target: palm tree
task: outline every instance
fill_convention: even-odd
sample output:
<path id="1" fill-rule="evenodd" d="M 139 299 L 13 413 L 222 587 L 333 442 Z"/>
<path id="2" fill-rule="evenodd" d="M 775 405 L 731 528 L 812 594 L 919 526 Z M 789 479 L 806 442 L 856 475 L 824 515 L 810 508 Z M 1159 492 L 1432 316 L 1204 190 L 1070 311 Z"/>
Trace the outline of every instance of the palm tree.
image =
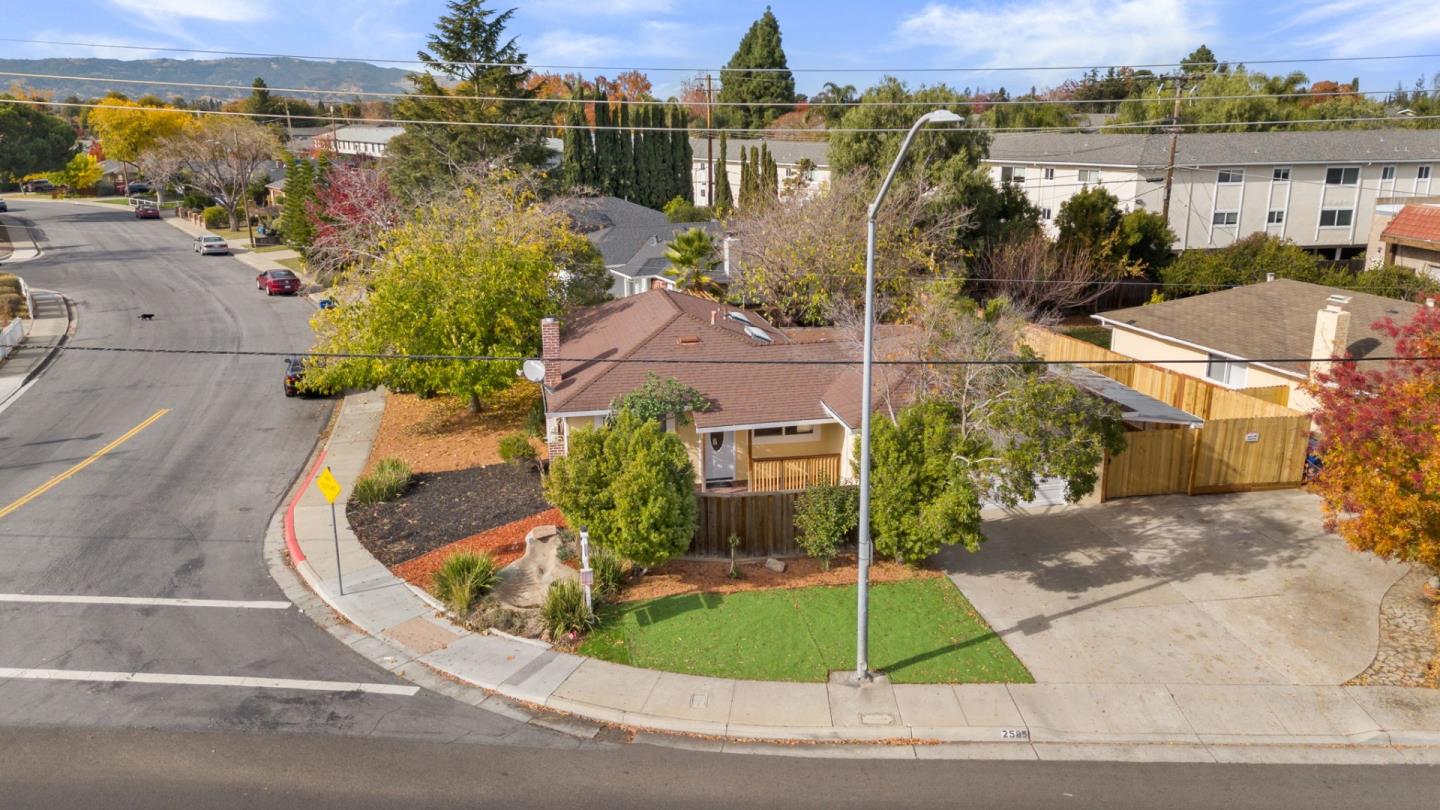
<path id="1" fill-rule="evenodd" d="M 714 257 L 714 243 L 709 234 L 698 226 L 680 233 L 668 244 L 665 254 L 671 265 L 665 272 L 674 282 L 678 290 L 710 296 L 715 285 L 709 273 L 718 264 Z"/>

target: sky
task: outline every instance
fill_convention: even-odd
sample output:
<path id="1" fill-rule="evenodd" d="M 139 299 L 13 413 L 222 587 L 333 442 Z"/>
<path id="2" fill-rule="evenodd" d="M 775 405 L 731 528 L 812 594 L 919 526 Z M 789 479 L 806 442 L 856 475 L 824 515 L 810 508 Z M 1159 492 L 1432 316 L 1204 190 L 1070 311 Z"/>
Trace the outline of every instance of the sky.
<path id="1" fill-rule="evenodd" d="M 812 93 L 828 81 L 865 87 L 890 70 L 913 84 L 940 82 L 977 89 L 1047 87 L 1078 75 L 1078 70 L 1035 70 L 1042 67 L 1175 62 L 1203 42 L 1227 62 L 1440 53 L 1440 15 L 1433 0 L 1027 0 L 1016 1 L 810 0 L 803 2 L 772 2 L 799 92 Z M 3 0 L 8 37 L 99 43 L 97 48 L 0 42 L 0 57 L 95 56 L 124 59 L 153 57 L 204 58 L 160 51 L 117 49 L 114 45 L 211 49 L 366 59 L 412 59 L 445 6 L 444 0 Z M 669 95 L 696 69 L 722 66 L 766 4 L 744 0 L 511 0 L 494 8 L 517 7 L 511 30 L 532 64 L 586 66 L 610 76 L 624 68 L 647 68 L 658 95 Z M 1254 65 L 1269 74 L 1301 69 L 1313 80 L 1361 78 L 1363 90 L 1389 89 L 1440 72 L 1440 58 L 1412 60 Z M 975 72 L 946 71 L 942 68 L 981 68 Z"/>

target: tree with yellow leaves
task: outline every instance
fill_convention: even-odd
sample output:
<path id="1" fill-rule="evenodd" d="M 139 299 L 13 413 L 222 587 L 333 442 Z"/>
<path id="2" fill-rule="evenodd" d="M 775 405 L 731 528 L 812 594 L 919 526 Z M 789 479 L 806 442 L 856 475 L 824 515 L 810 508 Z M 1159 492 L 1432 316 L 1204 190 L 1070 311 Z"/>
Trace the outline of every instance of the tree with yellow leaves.
<path id="1" fill-rule="evenodd" d="M 117 94 L 105 97 L 98 107 L 91 110 L 88 117 L 89 126 L 99 139 L 108 158 L 119 160 L 127 167 L 124 173 L 125 183 L 129 182 L 129 167 L 134 166 L 140 155 L 162 140 L 181 134 L 193 119 L 190 114 L 166 105 L 142 100 L 134 101 Z"/>

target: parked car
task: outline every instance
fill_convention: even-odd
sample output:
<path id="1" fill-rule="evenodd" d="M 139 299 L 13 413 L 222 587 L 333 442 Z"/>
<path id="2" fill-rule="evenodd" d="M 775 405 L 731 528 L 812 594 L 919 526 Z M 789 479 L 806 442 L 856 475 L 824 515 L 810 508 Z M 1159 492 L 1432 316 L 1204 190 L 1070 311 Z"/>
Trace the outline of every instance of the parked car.
<path id="1" fill-rule="evenodd" d="M 127 185 L 126 190 L 128 195 L 146 194 L 153 191 L 153 187 L 151 183 L 143 181 L 132 181 Z"/>
<path id="2" fill-rule="evenodd" d="M 194 252 L 204 255 L 229 255 L 231 251 L 223 238 L 212 234 L 202 234 L 194 238 Z"/>
<path id="3" fill-rule="evenodd" d="M 4 199 L 0 199 L 0 212 L 8 212 L 8 204 Z"/>
<path id="4" fill-rule="evenodd" d="M 160 210 L 156 207 L 152 205 L 142 205 L 135 208 L 135 217 L 138 219 L 160 219 Z"/>
<path id="5" fill-rule="evenodd" d="M 300 394 L 300 387 L 302 383 L 305 371 L 302 358 L 298 356 L 285 357 L 284 393 L 286 397 L 294 397 Z"/>
<path id="6" fill-rule="evenodd" d="M 288 270 L 270 270 L 259 273 L 256 278 L 258 289 L 264 291 L 269 295 L 286 294 L 294 295 L 300 292 L 301 286 L 301 281 L 295 274 Z"/>
<path id="7" fill-rule="evenodd" d="M 26 182 L 22 186 L 22 191 L 28 193 L 53 191 L 55 187 L 48 179 L 38 179 Z"/>

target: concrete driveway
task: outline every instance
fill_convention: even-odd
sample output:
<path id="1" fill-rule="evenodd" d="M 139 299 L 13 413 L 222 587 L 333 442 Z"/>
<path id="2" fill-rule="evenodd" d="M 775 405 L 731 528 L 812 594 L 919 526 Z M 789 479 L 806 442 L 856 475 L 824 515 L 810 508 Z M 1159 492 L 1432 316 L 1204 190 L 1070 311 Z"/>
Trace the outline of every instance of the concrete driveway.
<path id="1" fill-rule="evenodd" d="M 1061 508 L 1048 513 L 1000 517 L 985 523 L 986 544 L 974 555 L 954 546 L 939 558 L 952 579 L 1041 682 L 1108 683 L 1160 683 L 1341 684 L 1369 666 L 1377 650 L 1379 601 L 1408 568 L 1350 551 L 1343 540 L 1322 530 L 1318 499 L 1299 490 L 1198 497 L 1174 496 L 1118 500 L 1101 506 Z"/>

